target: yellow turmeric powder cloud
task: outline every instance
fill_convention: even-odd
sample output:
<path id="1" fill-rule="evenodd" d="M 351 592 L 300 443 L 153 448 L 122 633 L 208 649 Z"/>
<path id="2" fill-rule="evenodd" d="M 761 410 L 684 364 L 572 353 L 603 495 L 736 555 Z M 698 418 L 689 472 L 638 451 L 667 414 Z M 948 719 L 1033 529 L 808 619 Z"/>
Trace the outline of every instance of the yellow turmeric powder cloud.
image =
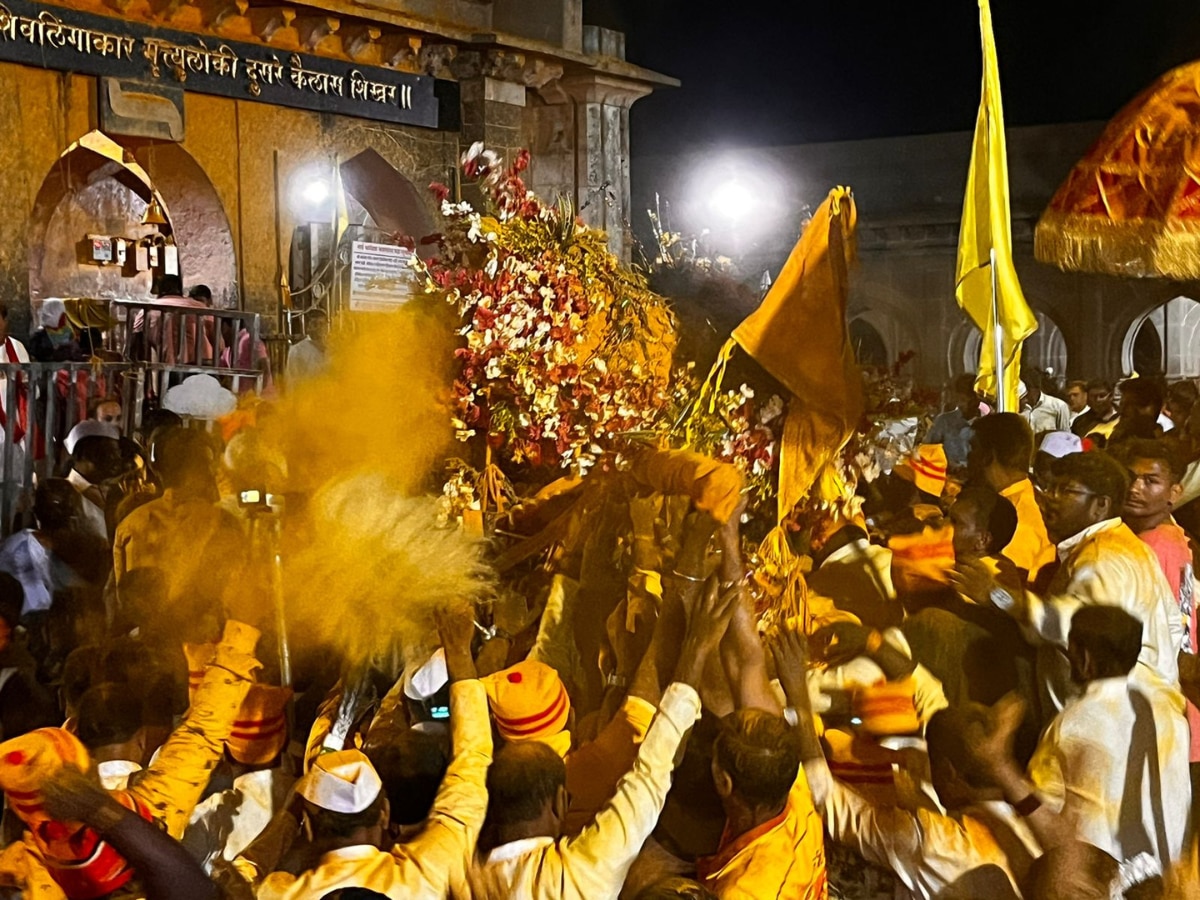
<path id="1" fill-rule="evenodd" d="M 343 327 L 331 334 L 328 370 L 323 375 L 291 386 L 273 409 L 258 419 L 263 443 L 281 451 L 287 462 L 285 531 L 283 537 L 284 584 L 291 642 L 300 646 L 334 646 L 353 660 L 389 656 L 397 643 L 429 647 L 434 609 L 479 598 L 491 591 L 490 571 L 483 560 L 482 543 L 453 528 L 438 527 L 435 497 L 453 436 L 448 410 L 455 346 L 452 311 L 440 303 L 418 298 L 394 314 L 345 315 Z"/>

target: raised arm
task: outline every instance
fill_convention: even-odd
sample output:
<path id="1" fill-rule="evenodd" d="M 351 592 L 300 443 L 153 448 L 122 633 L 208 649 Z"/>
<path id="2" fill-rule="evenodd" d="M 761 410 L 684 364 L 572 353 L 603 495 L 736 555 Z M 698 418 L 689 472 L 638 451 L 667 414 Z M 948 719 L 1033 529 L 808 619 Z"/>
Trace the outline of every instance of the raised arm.
<path id="1" fill-rule="evenodd" d="M 450 682 L 452 757 L 424 828 L 413 840 L 395 845 L 392 852 L 400 865 L 417 869 L 424 884 L 439 896 L 446 896 L 454 873 L 450 867 L 465 864 L 477 841 L 487 810 L 486 773 L 491 763 L 493 750 L 490 718 L 485 690 L 477 675 L 471 649 L 474 622 L 469 608 L 442 615 L 439 624 Z"/>
<path id="2" fill-rule="evenodd" d="M 149 900 L 218 900 L 218 892 L 201 867 L 180 844 L 151 823 L 123 806 L 77 770 L 67 766 L 42 787 L 47 811 L 59 821 L 80 821 L 94 829 L 133 866 Z"/>
<path id="3" fill-rule="evenodd" d="M 728 625 L 735 599 L 735 591 L 721 592 L 715 577 L 706 585 L 702 599 L 691 611 L 673 682 L 664 693 L 659 710 L 641 746 L 632 770 L 622 779 L 613 798 L 577 837 L 560 846 L 563 883 L 574 883 L 586 897 L 589 887 L 600 897 L 609 886 L 620 883 L 655 825 L 669 789 L 675 754 L 688 731 L 700 715 L 700 703 L 697 689 L 708 658 L 716 649 Z"/>
<path id="4" fill-rule="evenodd" d="M 172 837 L 180 838 L 195 807 L 207 786 L 212 771 L 220 760 L 242 703 L 249 691 L 254 673 L 260 666 L 254 654 L 260 632 L 248 625 L 231 619 L 226 622 L 224 634 L 213 662 L 207 667 L 203 680 L 197 689 L 186 717 L 162 746 L 155 761 L 130 791 L 150 807 Z"/>

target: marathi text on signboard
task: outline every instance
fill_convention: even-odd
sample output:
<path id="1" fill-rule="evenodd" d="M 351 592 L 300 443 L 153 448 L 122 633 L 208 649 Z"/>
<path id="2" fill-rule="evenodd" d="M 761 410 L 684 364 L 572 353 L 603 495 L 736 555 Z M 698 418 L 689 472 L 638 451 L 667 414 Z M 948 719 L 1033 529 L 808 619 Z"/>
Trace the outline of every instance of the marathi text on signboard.
<path id="1" fill-rule="evenodd" d="M 23 0 L 7 0 L 0 4 L 0 59 L 93 75 L 172 80 L 196 92 L 255 99 L 279 105 L 431 127 L 438 126 L 438 105 L 433 78 L 297 53 L 277 54 L 266 47 L 199 36 Z"/>
<path id="2" fill-rule="evenodd" d="M 411 299 L 417 291 L 416 273 L 411 266 L 414 251 L 394 245 L 355 241 L 352 245 L 349 307 L 352 312 L 388 312 Z"/>

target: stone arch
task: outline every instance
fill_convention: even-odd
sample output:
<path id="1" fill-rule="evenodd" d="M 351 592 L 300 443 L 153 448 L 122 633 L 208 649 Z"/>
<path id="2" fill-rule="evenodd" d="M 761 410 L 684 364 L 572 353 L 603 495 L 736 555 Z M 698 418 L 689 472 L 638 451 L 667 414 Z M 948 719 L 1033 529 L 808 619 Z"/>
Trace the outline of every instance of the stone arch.
<path id="1" fill-rule="evenodd" d="M 33 306 L 51 296 L 81 296 L 141 299 L 151 294 L 151 272 L 126 275 L 122 267 L 79 263 L 80 243 L 88 232 L 137 239 L 158 232 L 172 235 L 179 249 L 180 270 L 186 284 L 207 283 L 218 306 L 237 306 L 237 264 L 230 226 L 217 193 L 201 167 L 180 145 L 140 141 L 121 144 L 99 131 L 91 131 L 65 150 L 42 182 L 30 216 L 29 288 Z M 156 199 L 168 223 L 158 228 L 141 224 L 141 218 L 151 199 Z"/>
<path id="2" fill-rule="evenodd" d="M 1142 374 L 1162 374 L 1171 379 L 1200 377 L 1200 303 L 1191 297 L 1180 295 L 1159 304 L 1138 316 L 1124 331 L 1121 348 L 1121 373 L 1128 376 L 1137 370 Z M 1150 371 L 1146 361 L 1138 359 L 1139 339 L 1151 338 L 1158 352 L 1158 372 Z"/>
<path id="3" fill-rule="evenodd" d="M 853 339 L 853 330 L 858 328 L 863 330 L 862 336 L 872 343 L 876 337 L 882 346 L 884 358 L 882 365 L 893 365 L 901 354 L 907 351 L 916 351 L 919 347 L 916 338 L 908 324 L 887 307 L 877 304 L 850 310 L 848 317 Z"/>
<path id="4" fill-rule="evenodd" d="M 239 308 L 237 253 L 229 220 L 220 197 L 201 165 L 180 144 L 159 142 L 138 142 L 134 153 L 143 163 L 160 195 L 170 203 L 175 240 L 179 248 L 181 272 L 185 285 L 206 284 L 212 290 L 214 306 L 221 308 Z"/>
<path id="5" fill-rule="evenodd" d="M 149 274 L 126 280 L 118 268 L 79 264 L 80 243 L 88 232 L 114 234 L 139 238 L 157 229 L 140 225 L 140 219 L 152 197 L 157 197 L 169 224 L 161 229 L 169 234 L 171 218 L 167 203 L 157 195 L 149 175 L 130 151 L 99 131 L 91 131 L 66 149 L 43 180 L 30 215 L 29 238 L 29 284 L 31 301 L 35 308 L 48 296 L 89 296 L 114 297 L 144 295 L 149 291 Z"/>
<path id="6" fill-rule="evenodd" d="M 1049 371 L 1056 377 L 1065 377 L 1069 361 L 1066 340 L 1063 332 L 1051 315 L 1041 310 L 1034 310 L 1038 323 L 1038 329 L 1022 348 L 1022 365 Z M 947 365 L 952 376 L 977 369 L 981 351 L 982 333 L 972 322 L 964 319 L 952 332 L 948 348 Z"/>

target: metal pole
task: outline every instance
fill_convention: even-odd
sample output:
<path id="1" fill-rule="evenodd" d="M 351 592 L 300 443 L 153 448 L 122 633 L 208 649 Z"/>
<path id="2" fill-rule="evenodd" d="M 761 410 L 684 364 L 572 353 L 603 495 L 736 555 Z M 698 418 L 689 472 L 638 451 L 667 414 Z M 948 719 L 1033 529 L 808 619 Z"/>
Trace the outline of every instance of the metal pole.
<path id="1" fill-rule="evenodd" d="M 6 536 L 11 532 L 14 509 L 15 494 L 13 480 L 15 464 L 14 460 L 15 448 L 13 438 L 16 421 L 18 416 L 16 374 L 9 365 L 6 372 L 5 395 L 5 411 L 3 473 L 3 496 L 1 513 L 2 519 L 2 533 Z"/>
<path id="2" fill-rule="evenodd" d="M 990 250 L 990 267 L 992 323 L 992 331 L 995 379 L 997 387 L 997 412 L 1009 412 L 1004 380 L 1005 368 L 1003 354 L 1003 335 L 1000 323 L 998 285 L 995 247 Z"/>

